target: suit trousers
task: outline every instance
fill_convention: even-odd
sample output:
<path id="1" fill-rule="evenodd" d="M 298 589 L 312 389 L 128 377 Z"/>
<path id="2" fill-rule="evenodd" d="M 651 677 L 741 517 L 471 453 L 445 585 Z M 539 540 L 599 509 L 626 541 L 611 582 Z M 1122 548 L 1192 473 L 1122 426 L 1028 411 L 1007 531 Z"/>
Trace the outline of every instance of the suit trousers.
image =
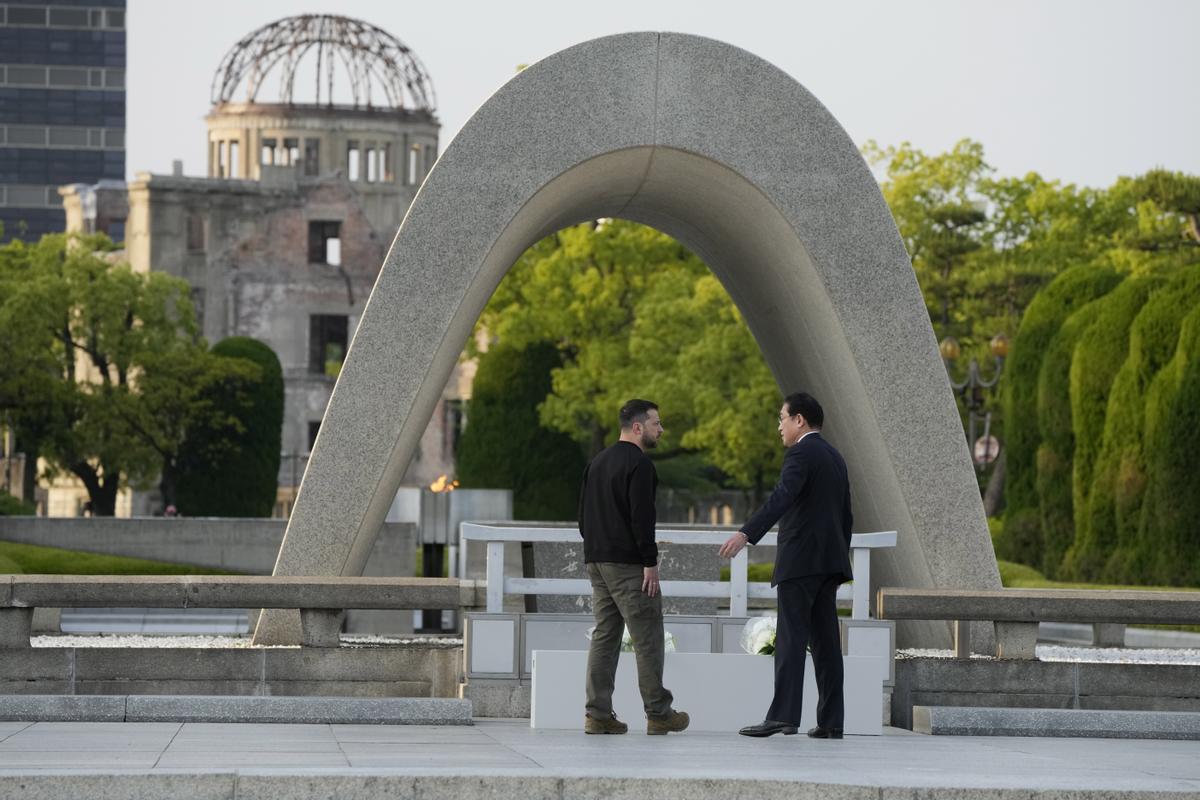
<path id="1" fill-rule="evenodd" d="M 612 698 L 624 627 L 628 627 L 635 650 L 639 687 L 647 717 L 664 718 L 671 713 L 672 695 L 663 685 L 665 650 L 661 593 L 651 598 L 642 591 L 644 568 L 637 565 L 604 562 L 586 564 L 593 591 L 593 611 L 596 624 L 589 647 L 586 681 L 586 715 L 598 719 L 606 719 L 612 716 Z"/>
<path id="2" fill-rule="evenodd" d="M 774 658 L 775 674 L 774 698 L 765 719 L 793 724 L 800 723 L 803 695 L 806 648 L 811 647 L 818 695 L 816 721 L 819 728 L 843 729 L 844 710 L 842 653 L 836 603 L 837 590 L 844 577 L 838 574 L 808 576 L 782 581 L 777 585 L 778 619 Z"/>

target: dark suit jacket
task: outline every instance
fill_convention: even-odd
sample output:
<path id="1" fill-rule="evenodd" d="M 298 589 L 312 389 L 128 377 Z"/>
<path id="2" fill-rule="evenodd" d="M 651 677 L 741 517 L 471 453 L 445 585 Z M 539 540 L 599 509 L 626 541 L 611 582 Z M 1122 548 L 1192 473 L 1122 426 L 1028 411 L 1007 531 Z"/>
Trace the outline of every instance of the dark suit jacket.
<path id="1" fill-rule="evenodd" d="M 772 585 L 785 580 L 819 574 L 838 574 L 846 581 L 852 580 L 849 552 L 852 522 L 850 491 L 845 462 L 837 450 L 824 439 L 818 431 L 807 436 L 786 451 L 779 481 L 768 500 L 741 529 L 756 544 L 775 523 L 779 521 L 778 544 Z"/>

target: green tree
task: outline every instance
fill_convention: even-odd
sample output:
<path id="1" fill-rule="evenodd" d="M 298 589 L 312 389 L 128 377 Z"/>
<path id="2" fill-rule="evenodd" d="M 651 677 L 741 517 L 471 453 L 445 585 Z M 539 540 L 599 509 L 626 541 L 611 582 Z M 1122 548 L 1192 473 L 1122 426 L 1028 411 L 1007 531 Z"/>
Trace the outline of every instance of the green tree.
<path id="1" fill-rule="evenodd" d="M 907 143 L 885 149 L 870 141 L 863 149 L 869 162 L 886 169 L 886 178 L 881 187 L 908 251 L 938 337 L 952 336 L 969 341 L 972 333 L 966 324 L 962 306 L 966 294 L 970 257 L 987 245 L 985 200 L 979 188 L 992 168 L 985 162 L 982 145 L 963 139 L 948 153 L 929 156 Z"/>
<path id="2" fill-rule="evenodd" d="M 616 410 L 631 396 L 649 397 L 660 404 L 667 432 L 654 456 L 664 480 L 681 488 L 730 484 L 758 492 L 772 478 L 781 457 L 775 430 L 780 393 L 743 318 L 718 280 L 685 247 L 661 232 L 621 219 L 566 228 L 529 249 L 501 284 L 479 323 L 498 342 L 518 348 L 537 341 L 554 342 L 564 362 L 553 370 L 551 390 L 540 404 L 540 420 L 548 428 L 571 435 L 592 455 L 616 435 Z"/>
<path id="3" fill-rule="evenodd" d="M 211 383 L 197 397 L 215 413 L 210 416 L 192 415 L 171 480 L 180 513 L 190 516 L 265 517 L 272 515 L 277 493 L 284 405 L 284 385 L 281 365 L 274 351 L 266 343 L 247 337 L 230 337 L 213 346 L 210 359 L 223 380 Z"/>
<path id="4" fill-rule="evenodd" d="M 197 368 L 204 366 L 204 346 L 198 335 L 187 283 L 162 273 L 136 274 L 112 252 L 112 243 L 102 235 L 83 236 L 47 235 L 34 245 L 16 241 L 0 248 L 0 338 L 6 351 L 0 367 L 0 400 L 19 436 L 47 461 L 49 474 L 71 472 L 84 484 L 96 515 L 113 515 L 118 491 L 124 485 L 148 486 L 163 472 L 165 452 L 178 452 L 178 437 L 186 426 L 170 423 L 197 388 L 218 377 Z"/>
<path id="5" fill-rule="evenodd" d="M 552 372 L 552 390 L 539 405 L 540 418 L 545 427 L 571 435 L 593 456 L 615 435 L 615 412 L 628 397 L 644 395 L 645 375 L 631 363 L 630 340 L 639 302 L 654 285 L 678 282 L 690 284 L 707 271 L 703 263 L 678 242 L 653 229 L 623 220 L 605 220 L 562 229 L 525 252 L 501 283 L 480 319 L 480 326 L 494 339 L 518 350 L 536 342 L 552 342 L 563 356 L 563 363 Z M 678 410 L 664 407 L 664 414 L 679 421 Z M 666 447 L 678 447 L 678 439 L 671 438 Z"/>
<path id="6" fill-rule="evenodd" d="M 467 423 L 456 454 L 458 479 L 463 487 L 512 489 L 515 519 L 563 520 L 575 518 L 581 477 L 586 462 L 580 445 L 565 433 L 546 429 L 539 420 L 537 408 L 551 390 L 551 371 L 562 364 L 558 349 L 548 343 L 531 343 L 522 350 L 500 343 L 481 354 L 467 409 Z"/>
<path id="7" fill-rule="evenodd" d="M 1163 213 L 1160 224 L 1151 226 L 1162 233 L 1161 237 L 1144 240 L 1152 249 L 1179 248 L 1200 246 L 1200 178 L 1180 173 L 1158 169 L 1127 182 L 1134 196 L 1153 202 Z"/>
<path id="8" fill-rule="evenodd" d="M 667 426 L 681 429 L 679 444 L 685 449 L 704 453 L 706 461 L 723 473 L 733 484 L 753 490 L 752 505 L 757 503 L 765 487 L 773 482 L 783 456 L 777 433 L 777 410 L 781 401 L 780 392 L 743 317 L 715 276 L 706 273 L 692 282 L 658 282 L 639 304 L 630 340 L 631 361 L 645 378 L 648 391 L 663 407 Z"/>

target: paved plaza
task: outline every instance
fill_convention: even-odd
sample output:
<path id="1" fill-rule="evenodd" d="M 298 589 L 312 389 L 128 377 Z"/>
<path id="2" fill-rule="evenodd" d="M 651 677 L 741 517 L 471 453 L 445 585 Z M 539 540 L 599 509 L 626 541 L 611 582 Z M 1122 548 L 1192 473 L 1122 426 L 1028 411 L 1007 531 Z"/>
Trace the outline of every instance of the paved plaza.
<path id="1" fill-rule="evenodd" d="M 254 797 L 552 797 L 748 797 L 766 792 L 775 797 L 882 798 L 1180 797 L 1200 794 L 1200 744 L 1184 741 L 954 737 L 930 737 L 893 729 L 881 737 L 850 737 L 840 742 L 778 736 L 759 741 L 730 734 L 685 734 L 651 738 L 641 735 L 590 737 L 578 731 L 534 731 L 523 720 L 482 721 L 473 726 L 289 725 L 165 723 L 0 723 L 0 798 L 127 797 L 249 798 Z"/>

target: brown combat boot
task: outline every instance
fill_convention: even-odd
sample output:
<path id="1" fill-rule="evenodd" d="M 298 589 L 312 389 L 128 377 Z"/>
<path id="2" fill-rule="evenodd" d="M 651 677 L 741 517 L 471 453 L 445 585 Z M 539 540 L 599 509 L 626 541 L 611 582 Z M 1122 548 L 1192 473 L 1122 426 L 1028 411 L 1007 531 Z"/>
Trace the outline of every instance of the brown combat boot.
<path id="1" fill-rule="evenodd" d="M 664 735 L 670 732 L 681 732 L 687 729 L 690 722 L 690 716 L 685 712 L 673 710 L 666 716 L 661 718 L 647 717 L 647 735 Z"/>
<path id="2" fill-rule="evenodd" d="M 584 732 L 587 734 L 625 734 L 628 730 L 628 726 L 616 718 L 614 713 L 610 718 L 604 719 L 600 719 L 589 716 L 585 716 Z"/>

